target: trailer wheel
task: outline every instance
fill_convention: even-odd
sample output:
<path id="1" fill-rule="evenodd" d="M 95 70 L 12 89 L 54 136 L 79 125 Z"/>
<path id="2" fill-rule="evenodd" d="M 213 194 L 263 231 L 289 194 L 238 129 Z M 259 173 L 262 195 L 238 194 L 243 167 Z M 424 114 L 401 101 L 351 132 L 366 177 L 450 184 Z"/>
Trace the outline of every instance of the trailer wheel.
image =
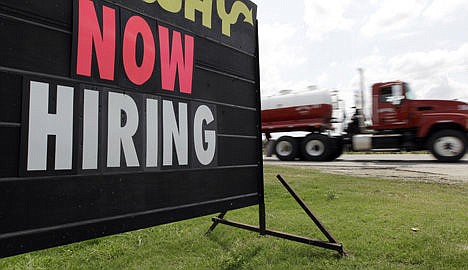
<path id="1" fill-rule="evenodd" d="M 290 161 L 295 159 L 298 154 L 298 147 L 297 140 L 292 137 L 288 136 L 284 136 L 279 138 L 276 142 L 274 150 L 276 155 L 280 160 L 285 161 Z"/>
<path id="2" fill-rule="evenodd" d="M 319 134 L 310 134 L 303 139 L 301 144 L 301 148 L 302 154 L 305 160 L 312 161 L 327 161 L 331 157 L 332 153 L 331 144 L 329 139 L 325 135 Z"/>
<path id="3" fill-rule="evenodd" d="M 432 135 L 429 140 L 429 148 L 431 152 L 439 161 L 446 162 L 455 162 L 461 159 L 465 154 L 467 150 L 467 139 L 466 135 L 462 132 L 457 130 L 441 130 Z"/>
<path id="4" fill-rule="evenodd" d="M 337 158 L 343 154 L 343 142 L 342 138 L 338 138 L 334 137 L 336 138 L 329 138 L 331 142 L 332 152 L 330 156 L 327 160 L 328 161 L 333 161 Z"/>

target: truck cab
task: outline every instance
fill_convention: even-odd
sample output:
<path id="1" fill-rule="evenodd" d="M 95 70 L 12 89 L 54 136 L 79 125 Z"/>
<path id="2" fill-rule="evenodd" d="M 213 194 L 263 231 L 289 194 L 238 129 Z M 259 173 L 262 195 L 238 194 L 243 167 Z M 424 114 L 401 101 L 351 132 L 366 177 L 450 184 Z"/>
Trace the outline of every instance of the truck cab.
<path id="1" fill-rule="evenodd" d="M 372 130 L 390 130 L 411 128 L 411 124 L 409 120 L 409 109 L 412 98 L 412 93 L 407 83 L 397 81 L 397 82 L 382 83 L 374 84 L 372 90 Z"/>
<path id="2" fill-rule="evenodd" d="M 372 129 L 376 134 L 387 138 L 386 146 L 392 148 L 410 150 L 430 150 L 437 159 L 444 161 L 456 161 L 463 157 L 466 151 L 468 124 L 468 104 L 460 101 L 446 100 L 416 100 L 408 83 L 397 81 L 391 82 L 373 84 L 372 91 Z M 391 136 L 393 136 L 393 143 L 388 143 Z"/>

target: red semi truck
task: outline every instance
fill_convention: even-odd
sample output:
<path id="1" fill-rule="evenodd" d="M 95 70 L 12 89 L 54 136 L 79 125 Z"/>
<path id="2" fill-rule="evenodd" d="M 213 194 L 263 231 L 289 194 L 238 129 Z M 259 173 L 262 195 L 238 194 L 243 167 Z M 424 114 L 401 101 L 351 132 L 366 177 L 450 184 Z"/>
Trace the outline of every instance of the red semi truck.
<path id="1" fill-rule="evenodd" d="M 299 94 L 287 94 L 270 97 L 262 100 L 262 131 L 268 140 L 267 154 L 273 153 L 281 160 L 287 160 L 301 159 L 311 161 L 331 161 L 340 156 L 345 148 L 354 151 L 408 151 L 429 150 L 439 161 L 448 162 L 455 162 L 461 159 L 467 151 L 468 133 L 468 103 L 459 101 L 437 100 L 414 100 L 412 91 L 407 83 L 399 81 L 377 83 L 372 86 L 372 122 L 371 126 L 366 126 L 362 110 L 358 109 L 342 133 L 333 135 L 332 118 L 332 98 L 329 91 L 323 90 L 317 90 Z M 283 136 L 275 140 L 271 140 L 271 133 L 305 131 L 309 133 L 305 136 Z"/>

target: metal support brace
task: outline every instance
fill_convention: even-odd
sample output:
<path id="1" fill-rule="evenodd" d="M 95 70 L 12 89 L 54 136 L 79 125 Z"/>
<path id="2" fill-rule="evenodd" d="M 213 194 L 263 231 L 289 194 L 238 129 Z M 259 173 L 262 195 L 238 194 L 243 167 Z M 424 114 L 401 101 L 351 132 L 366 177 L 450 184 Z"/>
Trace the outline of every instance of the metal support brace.
<path id="1" fill-rule="evenodd" d="M 225 215 L 226 215 L 227 212 L 226 211 L 221 213 L 216 217 L 212 218 L 213 223 L 205 234 L 205 235 L 209 235 L 217 226 L 220 223 L 219 220 L 223 220 Z"/>
<path id="2" fill-rule="evenodd" d="M 338 251 L 340 255 L 345 256 L 348 254 L 344 249 L 343 245 L 337 241 L 319 220 L 305 203 L 286 181 L 282 176 L 277 175 L 278 179 L 307 214 L 328 240 L 328 242 L 295 235 L 277 231 L 267 229 L 245 224 L 224 219 L 226 212 L 222 212 L 216 217 L 212 218 L 213 223 L 205 235 L 210 234 L 215 229 L 218 224 L 221 224 L 263 234 L 288 240 L 298 242 L 323 248 Z M 265 220 L 265 211 L 260 211 L 260 220 Z"/>

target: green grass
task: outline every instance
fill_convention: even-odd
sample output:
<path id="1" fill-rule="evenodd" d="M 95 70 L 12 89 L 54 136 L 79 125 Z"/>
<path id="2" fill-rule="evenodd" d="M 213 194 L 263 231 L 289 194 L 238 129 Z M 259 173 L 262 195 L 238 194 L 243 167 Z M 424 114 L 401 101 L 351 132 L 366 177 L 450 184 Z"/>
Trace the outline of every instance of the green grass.
<path id="1" fill-rule="evenodd" d="M 312 169 L 265 166 L 265 181 L 268 228 L 320 239 L 325 239 L 275 178 L 276 173 L 280 173 L 286 178 L 335 237 L 344 244 L 350 255 L 341 259 L 335 252 L 271 237 L 265 237 L 249 232 L 220 225 L 208 238 L 203 234 L 211 224 L 210 217 L 204 217 L 50 249 L 17 256 L 0 260 L 0 269 L 298 269 L 468 269 L 468 184 L 432 184 L 400 180 L 387 180 L 322 174 Z M 257 224 L 257 206 L 227 213 L 227 218 L 244 223 Z"/>

